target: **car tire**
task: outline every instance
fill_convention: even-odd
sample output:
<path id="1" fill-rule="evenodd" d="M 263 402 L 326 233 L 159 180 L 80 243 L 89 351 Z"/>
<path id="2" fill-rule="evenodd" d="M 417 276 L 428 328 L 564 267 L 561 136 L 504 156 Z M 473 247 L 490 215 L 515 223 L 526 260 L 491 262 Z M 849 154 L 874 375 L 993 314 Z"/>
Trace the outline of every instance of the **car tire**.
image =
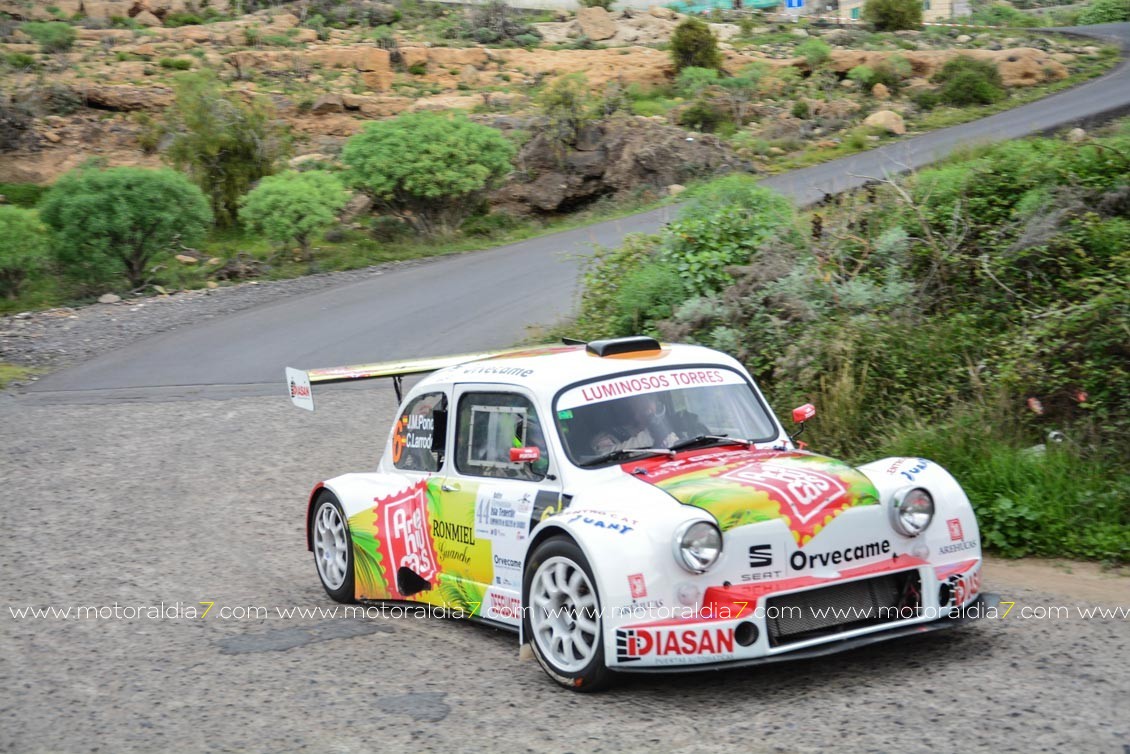
<path id="1" fill-rule="evenodd" d="M 613 673 L 605 666 L 602 616 L 599 596 L 591 568 L 579 546 L 568 538 L 552 538 L 539 544 L 527 559 L 523 582 L 527 610 L 523 611 L 524 630 L 523 635 L 530 643 L 534 655 L 545 672 L 556 682 L 574 691 L 593 692 L 608 687 Z"/>
<path id="2" fill-rule="evenodd" d="M 328 490 L 323 490 L 316 499 L 310 521 L 310 537 L 317 571 L 326 593 L 334 600 L 341 603 L 355 603 L 354 588 L 354 569 L 351 538 L 346 517 L 336 496 Z"/>

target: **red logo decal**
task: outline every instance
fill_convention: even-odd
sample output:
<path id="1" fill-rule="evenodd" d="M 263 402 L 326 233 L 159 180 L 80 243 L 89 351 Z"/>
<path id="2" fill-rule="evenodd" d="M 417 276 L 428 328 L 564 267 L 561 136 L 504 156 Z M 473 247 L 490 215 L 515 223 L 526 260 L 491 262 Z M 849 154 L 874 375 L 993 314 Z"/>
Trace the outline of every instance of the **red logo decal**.
<path id="1" fill-rule="evenodd" d="M 960 520 L 956 518 L 947 520 L 948 529 L 951 541 L 960 541 L 964 539 L 963 532 Z"/>
<path id="2" fill-rule="evenodd" d="M 425 483 L 421 481 L 403 492 L 389 498 L 376 498 L 377 506 L 375 510 L 379 517 L 382 551 L 385 557 L 385 570 L 391 592 L 397 596 L 396 573 L 404 566 L 432 585 L 437 584 L 439 571 L 435 549 L 428 532 L 425 493 Z"/>
<path id="3" fill-rule="evenodd" d="M 647 596 L 646 584 L 643 573 L 633 574 L 628 576 L 628 580 L 630 588 L 631 597 L 634 599 L 640 599 Z"/>
<path id="4" fill-rule="evenodd" d="M 806 524 L 832 504 L 846 501 L 846 489 L 839 479 L 829 474 L 807 469 L 774 467 L 753 463 L 730 472 L 722 477 L 747 485 L 764 489 L 783 502 L 782 512 L 801 524 Z"/>
<path id="5" fill-rule="evenodd" d="M 518 619 L 522 617 L 522 610 L 520 600 L 515 597 L 500 594 L 493 592 L 489 592 L 491 612 L 498 617 L 508 619 Z"/>
<path id="6" fill-rule="evenodd" d="M 631 628 L 617 630 L 617 659 L 621 662 L 632 662 L 648 656 L 659 658 L 672 657 L 666 663 L 679 663 L 679 657 L 728 654 L 734 651 L 734 629 L 714 629 L 708 628 L 677 630 Z"/>

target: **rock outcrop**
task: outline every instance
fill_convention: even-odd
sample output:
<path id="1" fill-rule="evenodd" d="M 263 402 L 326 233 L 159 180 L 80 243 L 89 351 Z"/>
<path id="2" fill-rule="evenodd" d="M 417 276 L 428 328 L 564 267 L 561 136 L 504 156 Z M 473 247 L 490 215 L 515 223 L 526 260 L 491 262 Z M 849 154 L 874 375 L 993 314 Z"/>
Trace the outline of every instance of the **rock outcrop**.
<path id="1" fill-rule="evenodd" d="M 543 121 L 535 120 L 522 126 L 536 134 L 522 149 L 517 159 L 518 169 L 510 183 L 494 193 L 491 203 L 516 213 L 552 213 L 569 211 L 586 205 L 601 197 L 623 193 L 646 187 L 661 195 L 672 184 L 683 184 L 694 178 L 750 168 L 749 164 L 737 156 L 726 143 L 711 135 L 695 134 L 643 117 L 625 116 L 585 125 L 571 144 L 561 145 L 548 135 Z"/>

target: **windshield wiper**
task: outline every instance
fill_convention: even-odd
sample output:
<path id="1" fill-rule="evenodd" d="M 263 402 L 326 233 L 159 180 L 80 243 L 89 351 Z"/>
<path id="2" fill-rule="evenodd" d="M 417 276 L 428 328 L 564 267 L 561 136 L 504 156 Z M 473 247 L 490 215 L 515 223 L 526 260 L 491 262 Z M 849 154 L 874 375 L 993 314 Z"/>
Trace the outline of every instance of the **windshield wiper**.
<path id="1" fill-rule="evenodd" d="M 670 451 L 676 451 L 692 447 L 698 445 L 704 445 L 710 443 L 741 444 L 748 446 L 753 445 L 750 440 L 731 438 L 725 434 L 716 435 L 702 434 L 679 441 L 670 446 Z"/>
<path id="2" fill-rule="evenodd" d="M 637 454 L 662 455 L 675 456 L 674 449 L 660 448 L 623 448 L 613 450 L 594 457 L 586 461 L 578 463 L 578 466 L 585 468 L 597 465 L 614 460 L 633 456 Z"/>

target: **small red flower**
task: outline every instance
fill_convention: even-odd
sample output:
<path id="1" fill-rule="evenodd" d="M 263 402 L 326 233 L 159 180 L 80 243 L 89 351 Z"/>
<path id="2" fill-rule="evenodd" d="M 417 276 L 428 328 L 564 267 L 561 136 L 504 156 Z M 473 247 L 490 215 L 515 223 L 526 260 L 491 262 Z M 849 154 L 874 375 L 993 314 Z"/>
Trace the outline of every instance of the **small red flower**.
<path id="1" fill-rule="evenodd" d="M 1027 400 L 1027 406 L 1032 412 L 1038 415 L 1042 415 L 1044 411 L 1042 404 L 1036 397 L 1029 397 Z"/>

